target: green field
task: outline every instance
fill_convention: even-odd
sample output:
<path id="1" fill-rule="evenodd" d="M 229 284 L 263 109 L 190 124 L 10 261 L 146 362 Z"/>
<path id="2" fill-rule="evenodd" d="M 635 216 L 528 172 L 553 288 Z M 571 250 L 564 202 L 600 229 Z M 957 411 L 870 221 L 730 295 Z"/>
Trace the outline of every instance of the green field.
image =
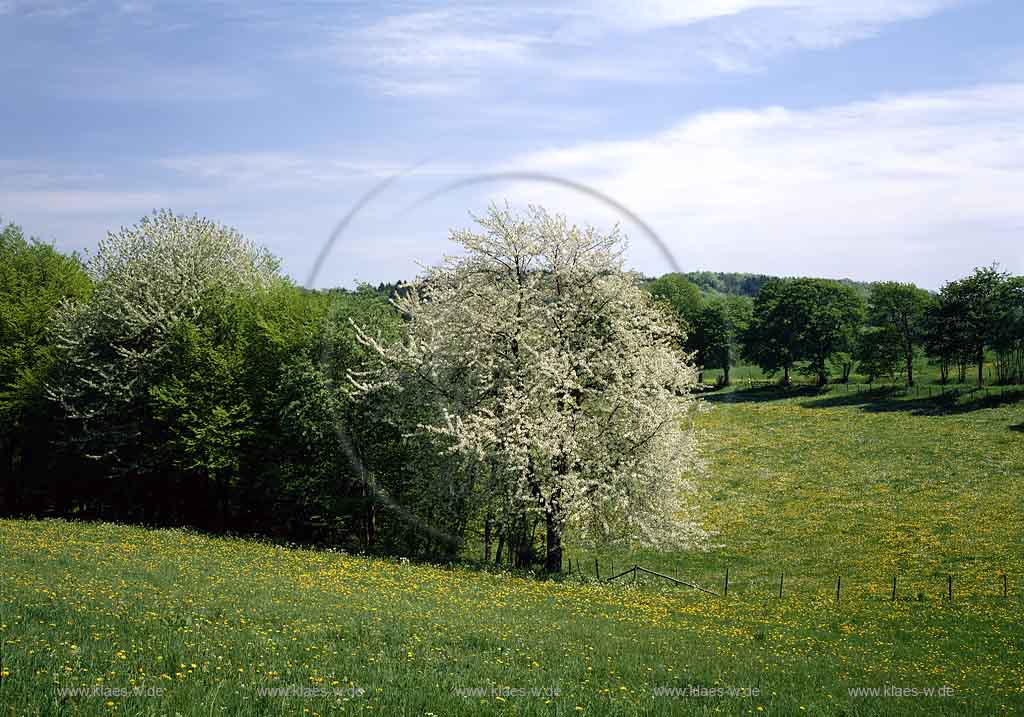
<path id="1" fill-rule="evenodd" d="M 678 554 L 570 549 L 566 555 L 585 570 L 559 581 L 304 550 L 178 531 L 55 521 L 0 521 L 0 714 L 248 715 L 339 714 L 845 714 L 1018 714 L 1024 711 L 1024 409 L 1019 392 L 925 397 L 831 387 L 828 391 L 763 389 L 712 393 L 701 421 L 708 464 L 704 501 L 706 527 L 714 533 L 709 549 Z M 599 585 L 592 577 L 595 557 L 605 577 L 636 562 L 722 592 L 726 567 L 731 573 L 727 600 L 653 579 Z M 90 687 L 162 689 L 162 696 L 61 696 L 60 688 Z M 849 688 L 951 689 L 952 696 L 850 696 Z M 659 694 L 662 688 L 757 689 L 757 696 L 680 696 Z M 325 689 L 328 695 L 283 697 L 260 694 L 265 687 Z M 953 601 L 945 598 L 953 575 Z"/>

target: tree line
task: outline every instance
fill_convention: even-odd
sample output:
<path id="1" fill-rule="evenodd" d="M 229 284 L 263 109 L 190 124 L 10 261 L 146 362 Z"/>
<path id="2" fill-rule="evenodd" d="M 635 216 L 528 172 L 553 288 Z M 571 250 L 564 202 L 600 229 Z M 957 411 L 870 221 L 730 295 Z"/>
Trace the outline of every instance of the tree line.
<path id="1" fill-rule="evenodd" d="M 463 253 L 409 284 L 310 292 L 284 276 L 276 259 L 231 229 L 208 220 L 159 212 L 108 236 L 86 260 L 27 237 L 12 223 L 0 232 L 0 514 L 96 518 L 240 533 L 414 555 L 453 557 L 472 540 L 492 562 L 560 569 L 563 535 L 596 540 L 629 539 L 655 544 L 700 540 L 699 522 L 691 515 L 695 457 L 691 394 L 700 370 L 729 367 L 748 360 L 787 382 L 795 370 L 826 381 L 858 370 L 874 377 L 902 372 L 913 383 L 914 357 L 924 352 L 940 367 L 942 380 L 966 379 L 969 367 L 993 359 L 998 381 L 1024 381 L 1024 280 L 987 267 L 931 293 L 908 284 L 873 284 L 866 300 L 858 286 L 817 279 L 761 280 L 755 297 L 703 293 L 683 276 L 670 274 L 648 282 L 623 270 L 620 237 L 576 228 L 538 209 L 525 217 L 494 209 L 480 221 L 481 233 L 454 232 Z"/>
<path id="2" fill-rule="evenodd" d="M 914 366 L 921 356 L 938 368 L 941 383 L 966 381 L 973 367 L 978 385 L 983 383 L 986 363 L 993 367 L 996 384 L 1024 384 L 1024 277 L 1013 276 L 994 267 L 976 268 L 970 275 L 945 283 L 938 292 L 929 292 L 910 283 L 880 282 L 868 285 L 814 278 L 767 279 L 752 297 L 703 292 L 683 275 L 669 274 L 648 282 L 645 288 L 664 302 L 687 328 L 683 349 L 693 353 L 699 366 L 723 371 L 719 382 L 730 384 L 730 368 L 742 362 L 759 366 L 767 376 L 780 376 L 781 383 L 790 384 L 794 371 L 813 377 L 820 386 L 832 380 L 848 381 L 855 370 L 869 381 L 903 378 L 909 386 L 915 384 Z"/>
<path id="3" fill-rule="evenodd" d="M 276 260 L 232 230 L 200 218 L 160 212 L 107 237 L 88 261 L 56 251 L 52 246 L 26 238 L 17 226 L 7 225 L 0 236 L 0 446 L 3 474 L 0 483 L 0 513 L 111 519 L 158 525 L 189 525 L 216 532 L 257 533 L 299 541 L 371 545 L 386 543 L 408 553 L 444 551 L 430 537 L 381 512 L 365 470 L 400 496 L 410 475 L 426 468 L 431 456 L 340 388 L 349 369 L 361 367 L 368 356 L 351 323 L 357 321 L 385 337 L 397 337 L 402 321 L 387 300 L 372 290 L 316 292 L 302 289 L 281 274 Z M 364 456 L 358 471 L 337 436 L 339 425 Z M 443 516 L 425 516 L 444 525 Z"/>
<path id="4" fill-rule="evenodd" d="M 535 209 L 526 218 L 492 208 L 476 232 L 452 233 L 464 251 L 407 286 L 309 292 L 282 275 L 277 260 L 231 229 L 202 218 L 159 212 L 106 237 L 88 259 L 65 255 L 7 225 L 0 235 L 0 453 L 0 514 L 54 515 L 193 527 L 411 555 L 452 558 L 468 540 L 480 541 L 486 560 L 559 572 L 563 535 L 599 540 L 629 537 L 650 543 L 687 540 L 700 531 L 686 518 L 696 438 L 687 421 L 696 373 L 680 346 L 680 325 L 622 267 L 621 238 L 571 227 L 560 217 Z"/>

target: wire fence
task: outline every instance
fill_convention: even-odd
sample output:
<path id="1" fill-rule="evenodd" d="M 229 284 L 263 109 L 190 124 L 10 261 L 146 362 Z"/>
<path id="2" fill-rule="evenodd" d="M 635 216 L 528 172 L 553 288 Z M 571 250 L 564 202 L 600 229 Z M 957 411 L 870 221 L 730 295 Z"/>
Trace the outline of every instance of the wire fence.
<path id="1" fill-rule="evenodd" d="M 772 379 L 742 379 L 729 384 L 737 388 L 752 388 L 775 389 L 781 392 L 791 392 L 813 388 L 826 389 L 835 393 L 856 394 L 898 394 L 905 397 L 924 398 L 951 397 L 956 398 L 963 396 L 986 399 L 991 398 L 1018 400 L 1024 397 L 1024 385 L 1016 384 L 983 384 L 985 385 L 916 383 L 912 387 L 903 382 L 898 383 L 850 382 L 836 382 L 820 386 L 812 381 L 791 381 L 788 385 Z M 703 390 L 711 390 L 718 387 L 717 384 L 704 383 Z"/>
<path id="2" fill-rule="evenodd" d="M 895 602 L 901 600 L 923 601 L 926 595 L 921 588 L 927 588 L 930 595 L 939 594 L 943 600 L 950 602 L 960 599 L 983 597 L 1007 599 L 1018 596 L 1012 590 L 1008 572 L 1002 570 L 995 573 L 979 588 L 977 580 L 960 579 L 952 573 L 923 576 L 892 574 L 879 583 L 876 579 L 871 581 L 869 590 L 864 591 L 864 582 L 860 580 L 850 583 L 853 575 L 838 573 L 831 579 L 822 575 L 806 576 L 779 571 L 777 581 L 761 574 L 756 581 L 747 580 L 745 589 L 739 597 L 748 598 L 754 596 L 783 598 L 809 594 L 807 588 L 808 582 L 820 585 L 812 593 L 817 596 L 826 589 L 836 605 L 841 605 L 845 596 L 868 594 Z M 591 579 L 604 584 L 628 582 L 635 585 L 647 578 L 653 578 L 656 582 L 694 590 L 717 599 L 729 599 L 731 581 L 735 598 L 736 575 L 726 566 L 720 583 L 713 588 L 709 581 L 702 585 L 695 581 L 632 563 L 625 570 L 607 571 L 610 575 L 602 579 L 600 559 L 594 558 L 592 564 L 569 558 L 563 576 Z M 791 586 L 794 579 L 799 580 L 798 587 L 787 592 L 787 584 Z M 874 589 L 885 585 L 886 590 Z"/>

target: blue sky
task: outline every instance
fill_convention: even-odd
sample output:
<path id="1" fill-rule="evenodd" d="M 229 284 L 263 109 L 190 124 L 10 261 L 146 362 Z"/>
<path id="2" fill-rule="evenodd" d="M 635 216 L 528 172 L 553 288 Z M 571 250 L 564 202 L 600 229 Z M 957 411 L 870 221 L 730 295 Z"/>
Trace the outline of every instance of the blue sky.
<path id="1" fill-rule="evenodd" d="M 322 286 L 407 278 L 448 250 L 447 233 L 493 202 L 536 203 L 605 228 L 618 220 L 631 240 L 630 264 L 654 275 L 669 269 L 636 226 L 587 195 L 523 181 L 469 185 L 417 206 L 417 199 L 481 172 L 542 172 L 591 186 L 621 202 L 656 229 L 683 268 L 913 281 L 930 288 L 992 261 L 1024 274 L 1024 4 L 1016 0 L 602 0 L 558 4 L 254 2 L 234 1 L 118 2 L 0 0 L 0 216 L 65 249 L 82 249 L 158 207 L 211 216 L 271 248 L 294 278 L 304 283 L 326 237 L 362 194 L 390 176 L 405 172 L 361 212 L 343 234 L 315 284 Z"/>

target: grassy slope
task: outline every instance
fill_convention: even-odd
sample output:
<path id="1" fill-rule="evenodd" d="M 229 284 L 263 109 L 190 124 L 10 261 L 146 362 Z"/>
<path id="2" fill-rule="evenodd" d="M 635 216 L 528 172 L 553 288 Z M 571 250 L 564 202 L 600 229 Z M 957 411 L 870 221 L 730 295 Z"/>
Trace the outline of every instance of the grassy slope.
<path id="1" fill-rule="evenodd" d="M 1000 572 L 1005 570 L 1024 588 L 1024 404 L 1010 400 L 1021 396 L 1018 388 L 1003 401 L 999 395 L 921 398 L 882 391 L 869 393 L 834 385 L 823 393 L 811 388 L 728 391 L 709 396 L 710 412 L 701 419 L 709 465 L 707 527 L 718 533 L 715 549 L 707 553 L 676 555 L 619 552 L 609 570 L 634 561 L 655 564 L 716 586 L 729 565 L 733 590 L 743 590 L 747 581 L 778 582 L 779 572 L 787 572 L 786 584 L 805 590 L 834 590 L 835 576 L 868 589 L 890 592 L 892 575 L 898 575 L 900 592 L 934 596 L 946 589 L 946 575 L 954 574 L 956 592 L 985 595 L 1001 589 Z M 584 554 L 588 568 L 593 556 Z"/>
<path id="2" fill-rule="evenodd" d="M 681 573 L 717 588 L 726 564 L 733 575 L 727 602 L 676 589 L 549 582 L 282 548 L 256 543 L 107 525 L 0 521 L 1 714 L 297 714 L 307 713 L 470 714 L 481 711 L 523 714 L 1012 714 L 1024 711 L 1024 527 L 1021 516 L 1024 493 L 1024 406 L 879 399 L 834 391 L 828 394 L 722 393 L 702 421 L 709 434 L 708 522 L 721 546 L 708 553 L 661 555 L 625 552 L 601 556 L 606 569 L 637 561 Z M 165 698 L 57 698 L 55 685 L 130 685 L 164 686 Z M 760 698 L 678 699 L 651 696 L 655 686 L 717 685 L 761 688 Z M 846 687 L 954 687 L 954 698 L 849 698 Z M 303 699 L 257 696 L 256 686 L 363 687 L 363 696 Z M 558 697 L 468 698 L 452 694 L 453 687 L 559 688 Z M 940 600 L 947 572 L 956 574 L 954 603 Z M 1010 573 L 1011 598 L 998 597 L 1000 568 Z M 892 572 L 900 573 L 900 601 L 888 601 Z M 834 575 L 844 574 L 843 603 L 834 605 Z M 787 572 L 783 599 L 773 596 L 781 569 Z"/>

